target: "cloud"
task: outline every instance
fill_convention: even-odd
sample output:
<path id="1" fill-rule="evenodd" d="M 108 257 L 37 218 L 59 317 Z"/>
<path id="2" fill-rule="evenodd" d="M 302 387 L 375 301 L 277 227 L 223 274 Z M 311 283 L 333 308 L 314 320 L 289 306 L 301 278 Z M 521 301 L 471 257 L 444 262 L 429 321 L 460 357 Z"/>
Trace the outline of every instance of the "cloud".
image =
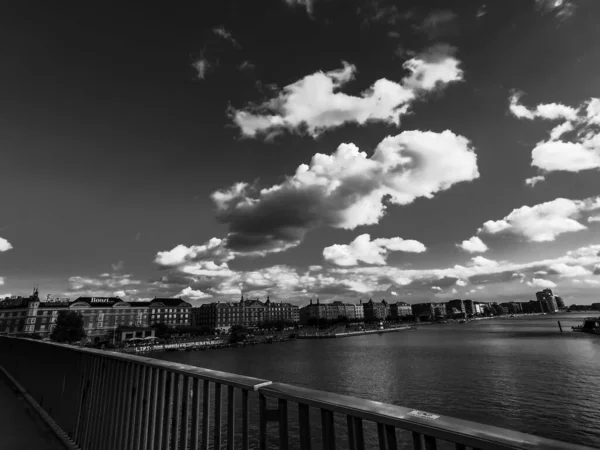
<path id="1" fill-rule="evenodd" d="M 534 111 L 518 103 L 522 94 L 516 93 L 511 96 L 509 108 L 512 114 L 519 118 L 532 120 L 538 118 L 548 120 L 562 120 L 563 122 L 553 128 L 547 140 L 538 142 L 532 151 L 532 165 L 548 172 L 557 171 L 564 171 L 575 172 L 600 168 L 600 99 L 594 97 L 576 109 L 565 105 L 555 103 L 538 105 Z M 572 136 L 571 140 L 564 140 L 563 136 L 569 132 Z"/>
<path id="2" fill-rule="evenodd" d="M 565 20 L 573 16 L 575 12 L 576 6 L 572 0 L 534 0 L 536 8 L 540 11 L 544 13 L 549 13 L 554 15 L 561 20 Z"/>
<path id="3" fill-rule="evenodd" d="M 187 298 L 193 300 L 198 300 L 207 298 L 211 298 L 211 295 L 205 293 L 199 290 L 195 290 L 190 287 L 187 287 L 181 291 L 177 296 L 178 297 L 182 297 Z"/>
<path id="4" fill-rule="evenodd" d="M 155 258 L 155 263 L 164 268 L 179 266 L 200 261 L 208 260 L 222 262 L 229 261 L 234 258 L 234 254 L 225 247 L 223 240 L 216 238 L 212 238 L 204 244 L 187 247 L 184 245 L 179 245 L 170 250 L 158 252 Z"/>
<path id="5" fill-rule="evenodd" d="M 529 186 L 533 187 L 538 183 L 546 180 L 544 176 L 533 176 L 535 177 L 528 178 L 525 180 L 525 184 Z"/>
<path id="6" fill-rule="evenodd" d="M 458 247 L 470 253 L 479 253 L 486 252 L 488 249 L 487 245 L 477 236 L 474 236 L 467 240 L 464 240 L 461 244 L 457 244 L 457 248 Z"/>
<path id="7" fill-rule="evenodd" d="M 564 263 L 557 263 L 549 266 L 549 274 L 556 274 L 562 277 L 578 277 L 592 275 L 592 272 L 584 267 L 579 265 L 568 265 Z"/>
<path id="8" fill-rule="evenodd" d="M 123 270 L 125 265 L 124 261 L 121 260 L 111 265 L 112 270 L 116 272 L 119 271 Z"/>
<path id="9" fill-rule="evenodd" d="M 527 282 L 526 284 L 531 287 L 535 288 L 544 289 L 548 288 L 553 289 L 551 288 L 555 288 L 558 286 L 553 282 L 545 279 L 537 278 L 533 278 L 532 280 Z"/>
<path id="10" fill-rule="evenodd" d="M 0 252 L 5 252 L 13 248 L 13 246 L 5 239 L 0 237 Z"/>
<path id="11" fill-rule="evenodd" d="M 226 30 L 224 26 L 221 26 L 213 28 L 213 33 L 227 41 L 231 43 L 234 47 L 239 48 L 241 48 L 240 44 L 234 39 L 230 31 Z"/>
<path id="12" fill-rule="evenodd" d="M 405 240 L 399 237 L 389 238 L 380 238 L 370 241 L 370 234 L 362 234 L 356 238 L 348 245 L 335 244 L 323 249 L 323 257 L 328 261 L 339 266 L 353 266 L 362 262 L 368 264 L 381 265 L 385 264 L 389 252 L 396 251 L 419 253 L 423 252 L 427 249 L 422 243 L 415 240 Z"/>
<path id="13" fill-rule="evenodd" d="M 259 105 L 251 105 L 244 110 L 231 110 L 232 119 L 245 137 L 255 137 L 259 135 L 272 135 L 286 130 L 299 133 L 305 132 L 314 137 L 326 130 L 338 127 L 348 123 L 364 124 L 375 121 L 399 125 L 400 117 L 408 113 L 410 105 L 424 94 L 450 83 L 462 80 L 463 72 L 459 67 L 460 62 L 453 56 L 456 49 L 446 44 L 439 44 L 405 62 L 403 67 L 410 72 L 399 84 L 384 78 L 378 80 L 367 90 L 359 96 L 353 96 L 338 91 L 355 77 L 356 66 L 343 61 L 343 68 L 327 72 L 317 72 L 283 88 L 279 95 Z"/>
<path id="14" fill-rule="evenodd" d="M 432 290 L 439 292 L 441 292 L 443 289 L 441 287 L 437 286 L 432 286 L 431 289 Z"/>
<path id="15" fill-rule="evenodd" d="M 429 14 L 417 28 L 426 33 L 430 39 L 434 39 L 440 36 L 453 33 L 457 30 L 456 23 L 457 15 L 449 10 L 435 10 Z"/>
<path id="16" fill-rule="evenodd" d="M 493 234 L 508 233 L 521 236 L 532 242 L 546 242 L 555 240 L 560 234 L 584 230 L 588 228 L 579 221 L 585 213 L 600 209 L 600 197 L 592 197 L 584 200 L 572 200 L 561 198 L 532 206 L 523 206 L 514 210 L 501 220 L 488 220 L 477 233 Z"/>
<path id="17" fill-rule="evenodd" d="M 314 4 L 315 0 L 285 0 L 285 1 L 290 7 L 297 6 L 301 6 L 305 8 L 309 16 L 312 16 L 314 9 Z"/>
<path id="18" fill-rule="evenodd" d="M 484 4 L 477 10 L 476 14 L 476 18 L 479 19 L 487 14 L 486 5 Z"/>
<path id="19" fill-rule="evenodd" d="M 144 283 L 140 280 L 134 279 L 131 275 L 127 274 L 117 275 L 119 274 L 103 274 L 98 277 L 91 277 L 73 276 L 68 279 L 70 285 L 69 292 L 80 292 L 86 295 L 97 296 L 116 296 L 135 295 L 138 291 L 137 288 Z M 122 293 L 117 295 L 116 292 Z"/>
<path id="20" fill-rule="evenodd" d="M 5 283 L 5 279 L 4 277 L 0 277 L 0 285 L 4 285 Z M 12 294 L 6 294 L 3 296 L 7 297 L 5 296 L 9 296 Z"/>
<path id="21" fill-rule="evenodd" d="M 600 216 L 591 216 L 593 217 L 589 217 L 587 221 L 588 221 L 588 223 L 600 222 Z"/>
<path id="22" fill-rule="evenodd" d="M 206 76 L 208 72 L 208 71 L 211 67 L 212 66 L 206 58 L 202 57 L 199 57 L 192 65 L 195 70 L 196 70 L 198 79 L 203 80 Z"/>
<path id="23" fill-rule="evenodd" d="M 260 190 L 246 183 L 237 183 L 228 189 L 213 193 L 212 197 L 217 207 L 217 219 L 229 227 L 224 246 L 228 249 L 240 253 L 263 253 L 283 251 L 299 244 L 308 230 L 323 226 L 352 230 L 359 226 L 377 224 L 385 214 L 387 205 L 406 205 L 421 197 L 431 198 L 437 193 L 448 189 L 456 183 L 473 180 L 479 177 L 475 153 L 468 140 L 447 130 L 441 133 L 414 130 L 387 137 L 381 141 L 370 158 L 353 144 L 341 144 L 332 155 L 316 154 L 309 165 L 303 164 L 298 167 L 295 174 L 280 184 Z"/>

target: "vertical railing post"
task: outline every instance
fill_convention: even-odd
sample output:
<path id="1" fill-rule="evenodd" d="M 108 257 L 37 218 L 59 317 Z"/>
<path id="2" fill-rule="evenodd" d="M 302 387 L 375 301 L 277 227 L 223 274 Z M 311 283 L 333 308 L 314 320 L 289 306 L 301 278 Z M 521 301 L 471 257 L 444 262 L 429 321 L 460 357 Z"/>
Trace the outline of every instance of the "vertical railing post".
<path id="1" fill-rule="evenodd" d="M 425 450 L 437 450 L 437 443 L 435 437 L 424 435 Z"/>
<path id="2" fill-rule="evenodd" d="M 182 388 L 182 374 L 174 374 L 175 378 L 175 393 L 173 410 L 172 437 L 172 450 L 179 450 L 180 436 L 180 432 L 182 407 L 182 395 L 183 397 Z"/>
<path id="3" fill-rule="evenodd" d="M 127 401 L 129 379 L 132 368 L 132 364 L 127 362 L 122 362 L 120 370 L 121 374 L 120 379 L 120 385 L 118 388 L 120 396 L 119 396 L 116 414 L 115 428 L 112 440 L 112 448 L 122 448 L 122 438 L 124 431 L 125 412 Z"/>
<path id="4" fill-rule="evenodd" d="M 383 425 L 382 423 L 377 423 L 378 441 L 380 450 L 386 450 L 387 448 L 387 442 L 384 423 Z"/>
<path id="5" fill-rule="evenodd" d="M 144 393 L 144 413 L 142 427 L 142 435 L 139 444 L 142 450 L 148 450 L 148 445 L 151 415 L 155 407 L 155 386 L 154 377 L 155 369 L 149 365 L 147 368 L 147 375 Z"/>
<path id="6" fill-rule="evenodd" d="M 171 372 L 165 372 L 168 377 L 167 385 L 166 406 L 166 416 L 165 420 L 163 424 L 163 445 L 159 450 L 167 450 L 170 448 L 171 440 L 171 433 L 173 417 L 173 406 L 175 394 L 175 382 L 176 374 Z"/>
<path id="7" fill-rule="evenodd" d="M 288 431 L 288 407 L 287 400 L 283 399 L 278 399 L 279 419 L 279 433 L 280 449 L 284 450 L 288 450 L 289 446 Z"/>
<path id="8" fill-rule="evenodd" d="M 139 384 L 140 374 L 142 370 L 142 366 L 138 363 L 135 363 L 133 372 L 132 381 L 130 385 L 130 392 L 127 397 L 128 401 L 130 405 L 126 419 L 126 438 L 124 442 L 124 449 L 129 450 L 133 448 L 133 443 L 135 439 L 135 430 L 137 411 L 137 401 L 139 394 Z"/>
<path id="9" fill-rule="evenodd" d="M 82 365 L 81 374 L 80 389 L 76 421 L 73 439 L 76 444 L 78 444 L 80 440 L 82 420 L 81 420 L 83 411 L 88 393 L 89 385 L 89 381 L 87 376 L 88 372 L 89 362 L 89 358 L 86 354 L 81 354 Z"/>
<path id="10" fill-rule="evenodd" d="M 155 424 L 156 434 L 151 437 L 150 444 L 150 450 L 158 449 L 159 450 L 163 449 L 163 439 L 165 411 L 165 399 L 167 392 L 167 371 L 159 369 L 159 373 L 157 375 L 159 378 L 159 389 L 157 410 L 156 414 L 157 420 Z"/>
<path id="11" fill-rule="evenodd" d="M 189 394 L 193 393 L 192 384 L 193 380 L 188 376 L 184 376 L 184 382 L 182 400 L 182 408 L 181 439 L 181 446 L 183 450 L 187 450 L 190 442 L 190 435 L 191 431 L 190 427 L 191 413 L 193 403 L 195 399 L 195 396 Z"/>
<path id="12" fill-rule="evenodd" d="M 200 427 L 201 407 L 200 384 L 200 380 L 197 378 L 193 378 L 192 383 L 193 396 L 192 399 L 192 412 L 191 423 L 192 427 L 191 432 L 191 450 L 200 450 L 200 444 L 201 436 Z"/>
<path id="13" fill-rule="evenodd" d="M 214 421 L 214 449 L 221 449 L 221 421 L 222 399 L 221 391 L 223 386 L 219 383 L 215 383 L 215 407 L 214 412 L 215 416 Z"/>
<path id="14" fill-rule="evenodd" d="M 349 450 L 356 450 L 355 436 L 354 423 L 354 419 L 351 415 L 347 415 L 347 428 L 348 438 Z"/>
<path id="15" fill-rule="evenodd" d="M 209 450 L 209 440 L 210 412 L 210 382 L 207 380 L 203 380 L 203 399 L 202 434 L 202 450 Z"/>
<path id="16" fill-rule="evenodd" d="M 147 402 L 146 397 L 146 385 L 147 371 L 150 369 L 146 366 L 140 366 L 138 376 L 136 381 L 137 383 L 136 389 L 137 397 L 136 401 L 137 405 L 134 414 L 134 419 L 133 424 L 134 424 L 132 436 L 132 443 L 131 448 L 134 450 L 139 450 L 141 441 L 143 422 Z"/>
<path id="17" fill-rule="evenodd" d="M 322 434 L 323 440 L 323 450 L 335 450 L 335 436 L 334 419 L 333 412 L 323 409 L 321 411 Z"/>
<path id="18" fill-rule="evenodd" d="M 249 450 L 249 392 L 245 388 L 242 392 L 242 450 Z"/>
<path id="19" fill-rule="evenodd" d="M 260 429 L 259 434 L 259 440 L 260 450 L 267 450 L 267 403 L 266 398 L 263 394 L 259 393 L 259 419 L 260 423 L 259 425 Z"/>
<path id="20" fill-rule="evenodd" d="M 387 444 L 387 450 L 397 450 L 397 442 L 395 426 L 387 425 L 385 427 L 386 438 Z"/>
<path id="21" fill-rule="evenodd" d="M 363 422 L 361 418 L 356 417 L 353 419 L 354 423 L 354 434 L 355 440 L 356 450 L 365 450 L 364 439 L 364 435 Z"/>
<path id="22" fill-rule="evenodd" d="M 227 423 L 227 450 L 234 450 L 235 440 L 235 388 L 232 386 L 228 386 Z"/>
<path id="23" fill-rule="evenodd" d="M 300 445 L 301 449 L 311 450 L 310 424 L 310 411 L 308 405 L 299 403 L 298 406 L 299 430 L 300 440 Z"/>

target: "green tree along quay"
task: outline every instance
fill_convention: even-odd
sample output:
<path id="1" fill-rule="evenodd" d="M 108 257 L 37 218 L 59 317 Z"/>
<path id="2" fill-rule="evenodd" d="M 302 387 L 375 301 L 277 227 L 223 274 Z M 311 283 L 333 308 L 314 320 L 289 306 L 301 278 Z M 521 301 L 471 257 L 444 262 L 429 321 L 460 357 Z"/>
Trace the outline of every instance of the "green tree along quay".
<path id="1" fill-rule="evenodd" d="M 81 341 L 86 335 L 84 328 L 84 319 L 80 314 L 72 311 L 71 312 L 65 311 L 59 311 L 57 318 L 56 325 L 50 336 L 53 341 L 60 342 L 74 342 Z"/>

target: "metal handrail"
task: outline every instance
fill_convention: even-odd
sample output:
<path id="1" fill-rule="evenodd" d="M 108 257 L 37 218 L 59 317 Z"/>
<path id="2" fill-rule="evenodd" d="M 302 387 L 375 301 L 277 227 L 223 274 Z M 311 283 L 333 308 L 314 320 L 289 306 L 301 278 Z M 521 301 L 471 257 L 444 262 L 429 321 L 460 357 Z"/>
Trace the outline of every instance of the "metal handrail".
<path id="1" fill-rule="evenodd" d="M 302 450 L 310 450 L 313 443 L 315 424 L 310 421 L 310 411 L 318 410 L 321 417 L 319 429 L 323 450 L 332 450 L 346 441 L 350 450 L 363 450 L 370 436 L 364 433 L 363 420 L 377 425 L 377 439 L 380 449 L 394 450 L 398 448 L 398 429 L 412 433 L 412 448 L 431 450 L 437 448 L 438 440 L 454 443 L 456 449 L 525 450 L 583 450 L 591 448 L 562 442 L 505 429 L 438 415 L 399 406 L 239 375 L 128 354 L 84 348 L 20 338 L 0 337 L 0 364 L 16 381 L 22 385 L 65 433 L 83 450 L 137 450 L 220 449 L 225 425 L 227 448 L 233 450 L 237 439 L 241 440 L 241 449 L 250 449 L 250 437 L 258 440 L 260 450 L 267 450 L 270 440 L 276 442 L 276 449 L 288 450 L 290 438 L 298 439 Z M 336 436 L 335 417 L 345 417 L 348 432 Z M 290 401 L 298 407 L 298 425 L 290 424 L 291 416 L 288 410 Z M 268 435 L 268 422 L 278 422 L 278 436 Z M 258 404 L 253 407 L 249 396 L 251 392 L 258 392 Z M 277 409 L 268 408 L 269 399 L 277 402 Z M 258 421 L 258 430 L 250 426 L 251 418 Z M 298 429 L 298 436 L 290 436 L 290 429 Z M 238 389 L 242 393 L 240 406 L 236 396 Z M 241 430 L 235 427 L 241 417 Z M 223 396 L 228 402 L 223 406 Z"/>

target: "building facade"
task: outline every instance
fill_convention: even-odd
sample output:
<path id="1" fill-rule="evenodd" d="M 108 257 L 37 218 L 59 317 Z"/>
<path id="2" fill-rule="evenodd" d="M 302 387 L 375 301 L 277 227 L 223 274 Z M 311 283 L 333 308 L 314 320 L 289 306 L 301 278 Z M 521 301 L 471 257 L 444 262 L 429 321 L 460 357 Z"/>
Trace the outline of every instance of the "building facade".
<path id="1" fill-rule="evenodd" d="M 460 315 L 464 316 L 467 314 L 466 307 L 462 299 L 455 299 L 447 302 L 447 312 L 451 315 Z"/>
<path id="2" fill-rule="evenodd" d="M 239 302 L 216 302 L 205 304 L 193 309 L 193 325 L 199 327 L 207 327 L 224 332 L 228 331 L 233 325 L 241 325 L 247 327 L 255 327 L 265 322 L 285 321 L 286 322 L 299 322 L 300 318 L 299 313 L 299 308 L 292 304 L 280 302 L 271 302 L 269 296 L 264 303 L 257 299 L 244 299 L 243 296 Z"/>
<path id="3" fill-rule="evenodd" d="M 363 305 L 364 311 L 364 319 L 368 321 L 371 320 L 385 320 L 390 314 L 390 308 L 387 302 L 384 299 L 380 302 L 375 302 L 371 299 Z"/>
<path id="4" fill-rule="evenodd" d="M 389 304 L 390 310 L 390 314 L 393 319 L 398 319 L 402 317 L 411 316 L 412 314 L 412 306 L 404 302 L 399 301 L 399 302 Z"/>
<path id="5" fill-rule="evenodd" d="M 314 304 L 312 299 L 310 299 L 309 304 L 299 309 L 299 319 L 301 324 L 307 324 L 310 319 L 324 319 L 333 320 L 341 317 L 345 317 L 349 319 L 356 319 L 360 320 L 364 319 L 364 310 L 362 302 L 358 304 L 346 303 L 339 301 L 335 301 L 331 303 L 320 303 L 318 298 Z"/>
<path id="6" fill-rule="evenodd" d="M 164 323 L 170 326 L 187 327 L 191 322 L 191 305 L 180 299 L 155 299 L 149 302 L 126 302 L 117 297 L 80 297 L 73 301 L 40 301 L 36 289 L 32 296 L 11 298 L 0 301 L 0 334 L 36 333 L 46 337 L 54 330 L 59 311 L 75 311 L 83 317 L 83 324 L 87 337 L 94 339 L 110 335 L 118 328 L 127 326 L 132 327 L 146 327 L 158 323 Z"/>

